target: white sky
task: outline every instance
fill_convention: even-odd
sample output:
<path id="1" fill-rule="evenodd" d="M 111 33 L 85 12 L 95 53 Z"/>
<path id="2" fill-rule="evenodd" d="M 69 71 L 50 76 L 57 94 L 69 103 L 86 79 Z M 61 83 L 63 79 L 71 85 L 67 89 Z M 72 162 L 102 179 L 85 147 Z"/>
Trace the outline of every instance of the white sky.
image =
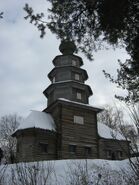
<path id="1" fill-rule="evenodd" d="M 11 0 L 0 0 L 0 11 L 4 11 L 4 19 L 0 19 L 0 89 L 0 117 L 7 114 L 11 114 L 16 113 L 22 116 L 27 116 L 31 109 L 36 110 L 42 111 L 47 105 L 47 100 L 42 93 L 45 88 L 50 84 L 50 82 L 47 75 L 53 67 L 52 60 L 56 55 L 60 54 L 58 49 L 60 42 L 55 36 L 48 31 L 44 39 L 40 39 L 39 36 L 40 34 L 37 29 L 27 21 L 23 19 L 26 14 L 23 10 L 25 3 L 28 3 L 38 12 L 42 11 L 47 12 L 48 4 L 45 0 Z M 110 83 L 108 79 L 105 79 L 104 75 L 102 72 L 103 69 L 115 76 L 118 65 L 117 59 L 121 59 L 123 62 L 128 57 L 125 51 L 121 49 L 114 50 L 110 49 L 111 50 L 104 50 L 94 53 L 94 61 L 92 62 L 89 61 L 80 53 L 77 54 L 82 57 L 84 62 L 83 68 L 88 71 L 89 78 L 86 83 L 90 85 L 93 91 L 94 95 L 90 99 L 90 104 L 93 105 L 102 106 L 102 107 L 106 104 L 111 104 L 115 101 L 114 94 L 116 93 L 121 95 L 124 91 L 117 89 L 115 85 Z"/>

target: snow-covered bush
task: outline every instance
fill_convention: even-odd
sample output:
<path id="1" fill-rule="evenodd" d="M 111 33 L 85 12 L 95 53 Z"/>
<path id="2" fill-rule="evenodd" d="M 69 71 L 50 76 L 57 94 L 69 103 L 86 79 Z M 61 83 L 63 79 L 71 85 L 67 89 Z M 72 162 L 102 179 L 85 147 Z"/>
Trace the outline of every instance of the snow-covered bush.
<path id="1" fill-rule="evenodd" d="M 26 163 L 22 163 L 7 165 L 0 165 L 0 185 L 138 185 L 136 177 L 131 168 L 129 160 L 117 161 L 97 160 L 99 159 L 93 160 L 64 160 L 50 161 L 36 162 Z"/>
<path id="2" fill-rule="evenodd" d="M 8 165 L 1 165 L 0 168 L 0 185 L 5 185 L 6 184 L 5 181 L 6 177 L 5 174 L 7 173 L 5 173 L 7 169 Z"/>
<path id="3" fill-rule="evenodd" d="M 21 163 L 12 165 L 8 165 L 8 168 L 7 168 L 3 165 L 0 171 L 3 173 L 1 178 L 0 185 L 48 185 L 46 184 L 51 185 L 52 179 L 52 174 L 54 174 L 54 163 L 50 162 L 45 162 L 45 164 L 42 162 L 38 162 L 34 163 Z M 5 169 L 3 168 L 5 167 Z"/>
<path id="4" fill-rule="evenodd" d="M 66 185 L 130 185 L 135 185 L 135 176 L 131 169 L 129 167 L 128 169 L 122 168 L 116 169 L 111 166 L 112 163 L 105 161 L 104 160 L 102 164 L 98 163 L 97 165 L 96 161 L 94 164 L 90 165 L 87 160 L 83 160 L 85 161 L 73 161 L 69 163 L 68 162 L 68 167 L 66 173 L 67 174 L 65 182 Z"/>

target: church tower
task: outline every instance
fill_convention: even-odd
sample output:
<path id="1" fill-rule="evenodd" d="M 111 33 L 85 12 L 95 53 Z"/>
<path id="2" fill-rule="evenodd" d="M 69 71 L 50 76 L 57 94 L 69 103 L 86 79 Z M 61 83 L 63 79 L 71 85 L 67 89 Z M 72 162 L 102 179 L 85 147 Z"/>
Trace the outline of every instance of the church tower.
<path id="1" fill-rule="evenodd" d="M 88 77 L 87 72 L 83 69 L 81 67 L 83 64 L 82 58 L 74 54 L 76 47 L 74 43 L 70 41 L 63 41 L 60 45 L 59 49 L 63 55 L 56 56 L 53 61 L 54 67 L 48 75 L 49 79 L 50 79 L 51 83 L 44 91 L 44 95 L 48 98 L 48 107 L 43 111 L 49 113 L 53 116 L 56 125 L 57 131 L 57 142 L 56 146 L 57 156 L 58 159 L 81 158 L 98 158 L 98 145 L 97 140 L 98 136 L 97 131 L 97 120 L 96 115 L 100 110 L 100 109 L 93 107 L 89 105 L 89 97 L 93 94 L 90 86 L 86 85 L 85 82 Z"/>
<path id="2" fill-rule="evenodd" d="M 86 71 L 80 68 L 83 64 L 83 62 L 81 58 L 80 57 L 73 54 L 75 52 L 76 48 L 76 47 L 73 42 L 67 41 L 63 41 L 60 46 L 59 48 L 62 54 L 63 55 L 56 56 L 54 60 L 53 61 L 54 66 L 55 66 L 52 70 L 48 75 L 49 78 L 51 82 L 51 85 L 43 92 L 44 94 L 48 99 L 48 106 L 53 103 L 53 102 L 59 98 L 64 98 L 69 100 L 86 104 L 88 104 L 88 97 L 92 95 L 92 91 L 90 87 L 83 83 L 87 80 L 88 76 Z"/>

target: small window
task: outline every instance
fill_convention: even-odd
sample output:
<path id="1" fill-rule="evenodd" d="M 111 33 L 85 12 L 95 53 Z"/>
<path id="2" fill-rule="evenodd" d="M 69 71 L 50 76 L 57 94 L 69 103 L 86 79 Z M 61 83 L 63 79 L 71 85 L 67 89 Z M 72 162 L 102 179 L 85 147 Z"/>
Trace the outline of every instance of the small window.
<path id="1" fill-rule="evenodd" d="M 74 116 L 74 123 L 80 124 L 84 124 L 84 118 L 80 116 Z"/>
<path id="2" fill-rule="evenodd" d="M 107 158 L 111 158 L 112 156 L 112 151 L 111 150 L 107 150 L 106 153 Z"/>
<path id="3" fill-rule="evenodd" d="M 82 98 L 82 94 L 79 92 L 77 92 L 77 99 L 81 100 Z"/>
<path id="4" fill-rule="evenodd" d="M 19 153 L 19 143 L 17 143 L 17 153 Z"/>
<path id="5" fill-rule="evenodd" d="M 85 148 L 85 154 L 86 156 L 91 155 L 92 151 L 91 152 L 91 147 L 85 146 L 84 150 Z"/>
<path id="6" fill-rule="evenodd" d="M 69 145 L 69 151 L 70 153 L 75 154 L 76 152 L 76 145 Z"/>
<path id="7" fill-rule="evenodd" d="M 56 79 L 55 81 L 55 77 L 53 77 L 52 82 L 55 83 Z"/>
<path id="8" fill-rule="evenodd" d="M 44 143 L 40 143 L 41 152 L 49 153 L 48 152 L 48 144 Z"/>
<path id="9" fill-rule="evenodd" d="M 75 80 L 80 80 L 80 75 L 79 74 L 75 74 Z"/>
<path id="10" fill-rule="evenodd" d="M 72 60 L 72 65 L 75 66 L 76 66 L 76 61 L 74 60 Z"/>
<path id="11" fill-rule="evenodd" d="M 123 152 L 121 151 L 117 151 L 117 155 L 119 159 L 123 157 Z"/>

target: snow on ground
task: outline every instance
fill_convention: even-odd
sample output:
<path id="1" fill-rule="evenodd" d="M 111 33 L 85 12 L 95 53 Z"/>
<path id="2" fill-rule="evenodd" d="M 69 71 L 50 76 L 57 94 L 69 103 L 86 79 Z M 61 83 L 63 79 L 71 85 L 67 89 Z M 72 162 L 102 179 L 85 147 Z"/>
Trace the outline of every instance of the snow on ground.
<path id="1" fill-rule="evenodd" d="M 109 184 L 116 185 L 130 185 L 127 182 L 126 178 L 132 178 L 132 173 L 130 172 L 130 168 L 128 160 L 118 161 L 114 161 L 102 160 L 98 159 L 94 160 L 90 159 L 86 160 L 82 160 L 64 160 L 48 161 L 38 162 L 24 163 L 20 163 L 16 165 L 15 164 L 6 166 L 2 165 L 0 167 L 0 180 L 1 178 L 1 173 L 3 178 L 4 184 L 1 185 L 12 185 L 12 182 L 18 181 L 18 185 L 28 184 L 27 183 L 28 180 L 29 182 L 32 178 L 37 179 L 37 184 L 34 185 L 43 185 L 45 180 L 47 181 L 46 185 L 75 185 L 79 180 L 78 185 L 82 185 L 84 180 L 86 179 L 88 181 L 88 185 L 96 185 L 98 182 L 98 185 L 111 185 Z M 25 181 L 22 184 L 21 181 Z M 4 176 L 6 177 L 4 181 L 4 177 Z"/>

